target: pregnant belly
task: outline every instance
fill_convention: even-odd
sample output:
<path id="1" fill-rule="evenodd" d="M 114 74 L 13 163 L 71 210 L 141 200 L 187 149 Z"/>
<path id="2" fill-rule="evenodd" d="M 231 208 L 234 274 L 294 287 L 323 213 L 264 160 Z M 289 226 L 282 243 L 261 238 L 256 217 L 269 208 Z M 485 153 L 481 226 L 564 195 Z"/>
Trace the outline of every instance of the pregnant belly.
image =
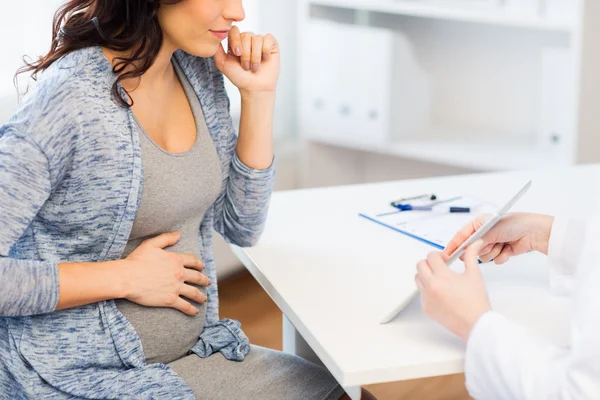
<path id="1" fill-rule="evenodd" d="M 197 303 L 185 298 L 200 311 L 196 316 L 189 316 L 177 310 L 170 308 L 150 307 L 142 306 L 124 299 L 115 300 L 116 305 L 133 326 L 140 337 L 147 363 L 162 363 L 167 364 L 186 356 L 198 341 L 204 327 L 206 314 L 206 305 Z M 206 294 L 206 288 L 200 287 L 198 288 Z"/>

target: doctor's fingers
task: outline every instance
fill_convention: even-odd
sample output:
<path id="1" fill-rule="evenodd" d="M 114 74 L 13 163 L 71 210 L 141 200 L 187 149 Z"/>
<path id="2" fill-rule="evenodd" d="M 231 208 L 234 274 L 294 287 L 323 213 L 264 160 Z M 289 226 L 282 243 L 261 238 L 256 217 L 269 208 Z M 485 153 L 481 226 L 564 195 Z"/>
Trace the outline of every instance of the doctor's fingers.
<path id="1" fill-rule="evenodd" d="M 494 262 L 498 265 L 502 265 L 506 263 L 509 259 L 515 256 L 516 254 L 513 247 L 510 245 L 505 245 L 504 247 L 498 256 L 494 258 Z"/>
<path id="2" fill-rule="evenodd" d="M 477 217 L 470 221 L 457 232 L 445 248 L 444 253 L 449 256 L 461 245 L 475 232 L 480 229 L 491 216 L 490 214 L 485 214 Z"/>
<path id="3" fill-rule="evenodd" d="M 495 259 L 502 251 L 504 249 L 505 245 L 504 243 L 497 243 L 490 247 L 491 246 L 486 246 L 481 252 L 479 258 L 483 263 L 488 262 Z"/>
<path id="4" fill-rule="evenodd" d="M 443 275 L 448 273 L 451 271 L 447 265 L 448 256 L 440 252 L 431 252 L 427 258 L 427 262 L 434 274 L 439 275 Z"/>
<path id="5" fill-rule="evenodd" d="M 417 264 L 417 276 L 421 283 L 422 283 L 423 287 L 427 288 L 428 287 L 430 282 L 433 278 L 433 273 L 427 261 L 423 260 Z"/>

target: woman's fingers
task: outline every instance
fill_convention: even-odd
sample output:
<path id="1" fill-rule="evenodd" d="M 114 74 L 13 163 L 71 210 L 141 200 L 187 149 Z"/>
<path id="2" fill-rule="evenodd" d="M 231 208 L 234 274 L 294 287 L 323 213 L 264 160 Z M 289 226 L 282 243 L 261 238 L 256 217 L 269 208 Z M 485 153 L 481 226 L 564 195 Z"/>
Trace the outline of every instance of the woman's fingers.
<path id="1" fill-rule="evenodd" d="M 270 57 L 276 44 L 276 40 L 274 36 L 270 34 L 266 34 L 264 38 L 262 46 L 262 59 L 263 61 L 267 61 Z"/>
<path id="2" fill-rule="evenodd" d="M 180 257 L 179 261 L 181 261 L 182 265 L 185 267 L 194 269 L 200 271 L 204 270 L 205 266 L 201 259 L 196 256 L 192 254 L 177 253 L 173 253 L 171 254 L 175 254 Z"/>
<path id="3" fill-rule="evenodd" d="M 200 271 L 204 270 L 205 266 L 201 259 L 192 254 L 177 253 L 173 252 L 169 252 L 170 256 L 172 257 L 174 261 L 184 267 L 191 268 Z"/>
<path id="4" fill-rule="evenodd" d="M 270 34 L 263 36 L 255 34 L 251 32 L 241 32 L 237 26 L 234 26 L 229 33 L 229 49 L 228 53 L 239 58 L 239 63 L 245 71 L 251 71 L 255 73 L 259 72 L 261 63 L 270 59 L 272 54 L 277 53 L 277 40 L 274 36 Z M 224 60 L 223 54 L 217 53 L 215 61 Z"/>
<path id="5" fill-rule="evenodd" d="M 228 42 L 228 46 L 233 55 L 240 57 L 242 56 L 242 47 L 240 30 L 237 26 L 233 26 L 229 33 Z"/>
<path id="6" fill-rule="evenodd" d="M 238 27 L 234 26 L 229 33 L 229 53 L 239 57 L 239 62 L 243 69 L 247 71 L 251 71 L 255 73 L 259 72 L 261 63 L 268 60 L 275 51 L 276 53 L 277 42 L 274 36 L 270 34 L 263 36 L 255 34 L 251 32 L 240 32 Z"/>
<path id="7" fill-rule="evenodd" d="M 172 232 L 164 233 L 155 237 L 145 240 L 143 243 L 150 246 L 163 249 L 167 247 L 171 246 L 177 243 L 180 238 L 181 234 L 179 231 L 174 231 Z"/>
<path id="8" fill-rule="evenodd" d="M 255 73 L 259 71 L 261 60 L 262 62 L 263 50 L 263 36 L 254 36 L 252 39 L 251 70 Z"/>
<path id="9" fill-rule="evenodd" d="M 242 54 L 240 57 L 240 62 L 243 68 L 243 69 L 247 71 L 251 69 L 252 44 L 252 40 L 253 34 L 250 32 L 245 32 L 241 34 L 241 42 Z"/>
<path id="10" fill-rule="evenodd" d="M 185 267 L 182 278 L 184 282 L 192 283 L 197 285 L 206 286 L 210 286 L 212 283 L 208 277 L 200 272 L 198 272 L 204 270 L 204 264 L 199 258 L 192 254 L 172 253 L 174 257 L 177 257 L 177 262 L 181 264 L 181 266 Z"/>
<path id="11" fill-rule="evenodd" d="M 180 288 L 179 295 L 183 296 L 200 304 L 204 304 L 207 300 L 207 296 L 199 289 L 193 286 L 185 284 L 182 284 Z"/>
<path id="12" fill-rule="evenodd" d="M 178 296 L 174 299 L 174 301 L 169 304 L 169 307 L 176 309 L 182 312 L 187 315 L 194 316 L 198 314 L 199 310 L 190 303 L 186 301 Z"/>
<path id="13" fill-rule="evenodd" d="M 204 274 L 198 271 L 186 268 L 184 274 L 184 279 L 183 277 L 184 282 L 190 283 L 202 286 L 210 286 L 212 283 L 208 277 Z"/>

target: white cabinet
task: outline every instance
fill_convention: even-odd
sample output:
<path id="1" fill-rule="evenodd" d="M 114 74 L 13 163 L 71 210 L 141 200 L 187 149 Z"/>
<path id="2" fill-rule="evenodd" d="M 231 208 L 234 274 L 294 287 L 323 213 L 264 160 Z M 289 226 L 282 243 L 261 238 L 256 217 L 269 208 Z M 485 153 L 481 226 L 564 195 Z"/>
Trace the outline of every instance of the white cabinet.
<path id="1" fill-rule="evenodd" d="M 299 0 L 299 43 L 301 72 L 299 76 L 299 127 L 301 137 L 312 145 L 323 144 L 477 170 L 508 170 L 572 164 L 584 161 L 600 161 L 600 143 L 593 132 L 600 128 L 600 114 L 592 110 L 600 101 L 600 68 L 593 69 L 600 61 L 600 32 L 595 26 L 600 16 L 600 4 L 592 0 Z"/>

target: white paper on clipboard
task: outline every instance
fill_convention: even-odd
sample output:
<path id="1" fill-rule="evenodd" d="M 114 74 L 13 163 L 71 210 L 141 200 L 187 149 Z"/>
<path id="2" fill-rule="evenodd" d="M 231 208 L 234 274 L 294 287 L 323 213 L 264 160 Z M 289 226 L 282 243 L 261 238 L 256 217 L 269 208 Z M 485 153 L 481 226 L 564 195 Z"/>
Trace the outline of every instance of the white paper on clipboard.
<path id="1" fill-rule="evenodd" d="M 397 212 L 389 205 L 380 209 L 359 214 L 360 216 L 386 227 L 442 250 L 459 230 L 478 215 L 489 213 L 493 214 L 498 210 L 496 206 L 471 196 L 446 195 L 439 200 L 450 199 L 456 199 L 442 204 L 443 206 L 452 207 L 471 207 L 471 213 L 443 213 L 428 211 L 409 211 Z M 432 201 L 420 201 L 418 202 L 410 202 L 411 205 L 428 205 Z"/>

